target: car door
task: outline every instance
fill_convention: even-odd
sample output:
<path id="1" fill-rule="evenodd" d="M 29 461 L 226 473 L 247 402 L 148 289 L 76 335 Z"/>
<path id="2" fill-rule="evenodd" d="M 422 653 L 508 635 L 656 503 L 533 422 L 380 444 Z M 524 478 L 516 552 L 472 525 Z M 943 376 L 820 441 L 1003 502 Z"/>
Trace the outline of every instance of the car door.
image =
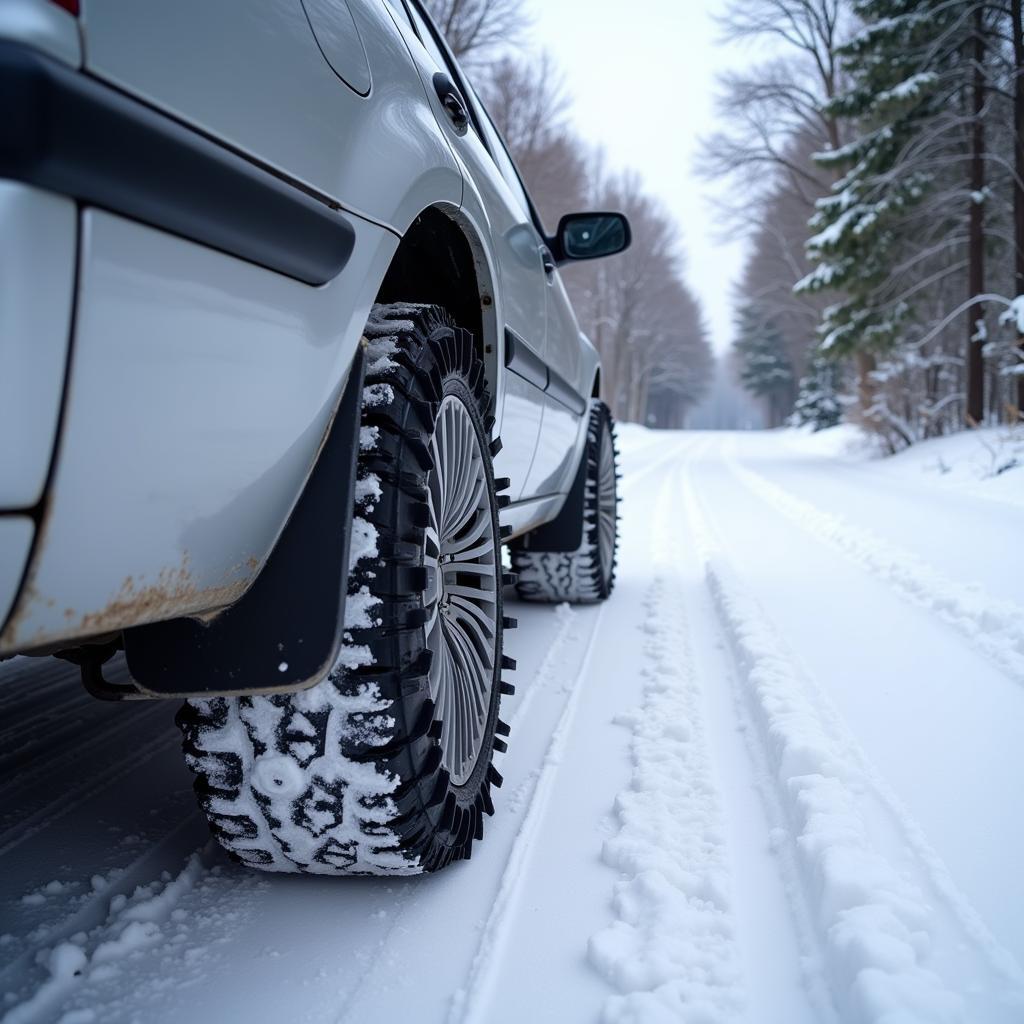
<path id="1" fill-rule="evenodd" d="M 525 193 L 512 185 L 502 172 L 480 120 L 480 109 L 471 100 L 463 75 L 414 1 L 408 5 L 417 37 L 409 45 L 424 71 L 425 84 L 435 103 L 438 123 L 445 132 L 456 158 L 462 162 L 467 180 L 462 208 L 475 219 L 480 219 L 490 239 L 497 285 L 496 306 L 499 327 L 512 339 L 510 348 L 518 354 L 510 372 L 501 367 L 504 381 L 502 405 L 499 411 L 503 447 L 496 460 L 495 473 L 512 479 L 511 497 L 516 501 L 533 496 L 525 489 L 536 449 L 544 407 L 547 286 L 543 255 L 543 241 L 532 221 Z M 455 87 L 469 115 L 469 123 L 461 129 L 454 123 L 441 98 L 442 74 Z"/>

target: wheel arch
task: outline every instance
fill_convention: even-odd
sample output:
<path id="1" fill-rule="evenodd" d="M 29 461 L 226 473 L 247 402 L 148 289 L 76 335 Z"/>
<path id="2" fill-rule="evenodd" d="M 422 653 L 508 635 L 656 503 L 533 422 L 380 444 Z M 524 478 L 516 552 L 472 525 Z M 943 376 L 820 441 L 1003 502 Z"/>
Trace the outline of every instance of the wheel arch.
<path id="1" fill-rule="evenodd" d="M 498 396 L 499 350 L 495 295 L 495 277 L 486 247 L 479 232 L 459 208 L 445 202 L 426 207 L 415 217 L 402 238 L 376 295 L 375 303 L 418 302 L 442 306 L 459 326 L 472 333 L 477 351 L 485 365 L 488 388 L 495 402 Z"/>

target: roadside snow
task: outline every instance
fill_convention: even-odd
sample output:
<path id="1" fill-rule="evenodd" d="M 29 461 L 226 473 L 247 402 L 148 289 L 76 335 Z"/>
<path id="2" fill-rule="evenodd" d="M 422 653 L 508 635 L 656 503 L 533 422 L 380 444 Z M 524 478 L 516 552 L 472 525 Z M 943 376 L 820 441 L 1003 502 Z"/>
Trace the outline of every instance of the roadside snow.
<path id="1" fill-rule="evenodd" d="M 850 424 L 841 424 L 837 426 L 814 432 L 810 427 L 791 428 L 777 432 L 788 446 L 800 452 L 820 456 L 824 458 L 857 461 L 873 458 L 880 453 L 869 437 L 860 428 Z"/>
<path id="2" fill-rule="evenodd" d="M 779 432 L 789 447 L 803 454 L 820 456 L 824 459 L 865 462 L 871 460 L 878 471 L 904 480 L 917 477 L 938 487 L 1024 507 L 1024 427 L 988 427 L 920 442 L 894 455 L 885 457 L 875 442 L 855 425 L 844 424 L 815 433 L 808 428 L 793 429 Z"/>
<path id="3" fill-rule="evenodd" d="M 959 892 L 916 825 L 885 788 L 778 635 L 721 550 L 688 478 L 684 488 L 684 502 L 695 542 L 705 558 L 708 586 L 744 681 L 748 703 L 787 821 L 773 838 L 776 843 L 792 844 L 803 894 L 816 924 L 822 953 L 821 969 L 841 1020 L 884 1023 L 902 1021 L 938 1024 L 962 1021 L 1014 1021 L 1024 1010 L 1024 974 L 1009 953 L 997 943 Z M 914 849 L 918 859 L 912 871 L 906 860 L 907 848 Z"/>
<path id="4" fill-rule="evenodd" d="M 940 617 L 1024 686 L 1024 606 L 989 596 L 980 585 L 952 581 L 911 553 L 881 539 L 866 529 L 852 525 L 789 493 L 760 474 L 730 459 L 729 468 L 744 485 L 814 536 L 829 543 L 862 565 L 876 577 L 886 580 L 906 598 Z"/>

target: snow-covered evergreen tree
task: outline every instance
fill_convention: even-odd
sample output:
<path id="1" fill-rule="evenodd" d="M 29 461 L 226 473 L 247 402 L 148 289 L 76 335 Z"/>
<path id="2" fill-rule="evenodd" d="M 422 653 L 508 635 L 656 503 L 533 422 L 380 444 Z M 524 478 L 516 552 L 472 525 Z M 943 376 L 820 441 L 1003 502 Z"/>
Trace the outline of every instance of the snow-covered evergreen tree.
<path id="1" fill-rule="evenodd" d="M 983 362 L 984 299 L 1005 276 L 1008 236 L 1005 137 L 1014 56 L 1005 31 L 1010 16 L 1001 0 L 854 0 L 852 7 L 863 28 L 841 49 L 846 86 L 827 108 L 844 119 L 853 132 L 852 142 L 816 155 L 819 163 L 839 176 L 832 193 L 818 202 L 807 251 L 817 265 L 796 287 L 803 292 L 836 291 L 838 300 L 828 307 L 820 327 L 824 354 L 856 357 L 861 418 L 896 447 L 999 414 L 998 401 L 1007 385 L 994 386 L 996 368 Z"/>
<path id="2" fill-rule="evenodd" d="M 818 354 L 812 358 L 806 374 L 800 379 L 791 422 L 796 426 L 811 425 L 816 432 L 836 425 L 841 421 L 843 409 L 839 394 L 841 366 L 837 361 Z"/>
<path id="3" fill-rule="evenodd" d="M 781 425 L 791 411 L 794 397 L 794 373 L 787 354 L 784 337 L 772 320 L 763 316 L 756 307 L 749 304 L 740 308 L 734 345 L 737 357 L 739 379 L 744 388 L 755 396 L 765 400 L 769 427 Z"/>
<path id="4" fill-rule="evenodd" d="M 914 141 L 940 111 L 945 100 L 937 54 L 931 44 L 946 31 L 957 10 L 946 0 L 860 0 L 852 5 L 866 27 L 841 49 L 850 88 L 829 104 L 829 110 L 857 124 L 860 133 L 848 145 L 818 154 L 818 162 L 842 174 L 830 195 L 820 200 L 810 227 L 816 232 L 808 241 L 808 253 L 818 264 L 797 286 L 798 290 L 834 289 L 843 293 L 843 299 L 828 308 L 821 327 L 823 352 L 841 355 L 864 351 L 883 351 L 894 343 L 911 310 L 909 299 L 894 301 L 885 288 L 906 249 L 908 212 L 920 204 L 934 184 L 935 169 L 912 159 Z"/>

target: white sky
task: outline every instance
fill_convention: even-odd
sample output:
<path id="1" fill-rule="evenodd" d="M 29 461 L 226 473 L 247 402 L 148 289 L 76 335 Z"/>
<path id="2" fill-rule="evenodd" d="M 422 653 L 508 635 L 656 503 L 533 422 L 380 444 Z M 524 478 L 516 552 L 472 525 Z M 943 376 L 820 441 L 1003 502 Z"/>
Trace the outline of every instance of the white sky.
<path id="1" fill-rule="evenodd" d="M 549 49 L 564 74 L 574 101 L 573 118 L 584 139 L 604 147 L 611 167 L 639 170 L 649 190 L 664 202 L 678 223 L 684 241 L 686 279 L 702 304 L 716 351 L 722 352 L 730 343 L 732 329 L 731 288 L 741 269 L 744 245 L 716 241 L 714 212 L 708 200 L 715 187 L 695 175 L 693 168 L 698 139 L 714 129 L 713 99 L 717 72 L 741 63 L 743 52 L 721 46 L 711 15 L 723 7 L 721 0 L 528 0 L 534 16 L 534 45 Z"/>

